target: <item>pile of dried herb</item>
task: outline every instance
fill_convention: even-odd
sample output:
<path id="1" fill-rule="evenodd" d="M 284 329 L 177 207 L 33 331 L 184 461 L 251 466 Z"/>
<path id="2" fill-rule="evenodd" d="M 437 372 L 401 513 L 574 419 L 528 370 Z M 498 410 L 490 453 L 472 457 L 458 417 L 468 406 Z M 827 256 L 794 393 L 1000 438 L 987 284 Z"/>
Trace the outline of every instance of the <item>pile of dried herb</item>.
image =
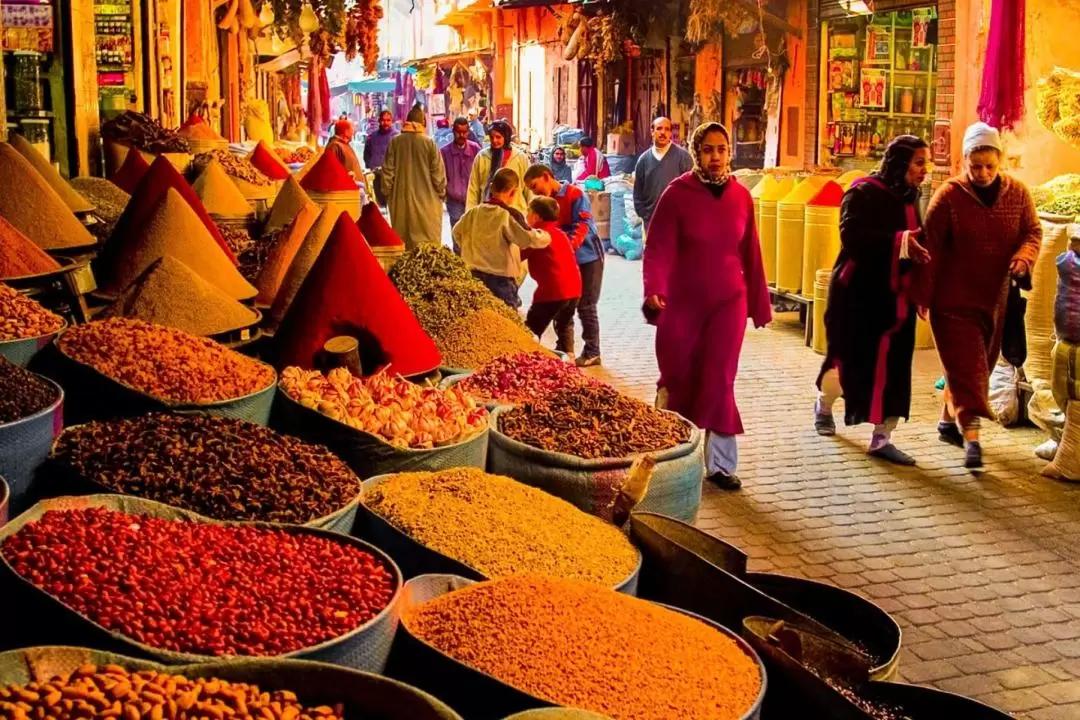
<path id="1" fill-rule="evenodd" d="M 187 153 L 190 149 L 187 140 L 177 134 L 176 130 L 165 129 L 157 120 L 148 115 L 133 111 L 125 112 L 103 124 L 100 129 L 100 133 L 103 138 L 127 144 L 150 153 Z"/>
<path id="2" fill-rule="evenodd" d="M 546 451 L 563 453 L 587 459 L 620 458 L 666 450 L 689 441 L 692 427 L 674 414 L 658 410 L 648 404 L 622 394 L 608 386 L 591 387 L 569 388 L 516 408 L 499 416 L 499 430 L 512 439 Z"/>
<path id="3" fill-rule="evenodd" d="M 227 150 L 215 150 L 199 154 L 194 157 L 190 170 L 197 177 L 215 158 L 220 164 L 228 176 L 244 181 L 257 186 L 267 186 L 271 185 L 271 180 L 262 173 L 246 158 L 242 158 Z"/>
<path id="4" fill-rule="evenodd" d="M 219 229 L 230 249 L 238 259 L 237 268 L 242 276 L 254 285 L 263 267 L 269 258 L 270 252 L 277 239 L 277 235 L 254 236 L 248 226 L 220 224 Z"/>
<path id="5" fill-rule="evenodd" d="M 73 187 L 93 203 L 95 207 L 94 214 L 103 221 L 114 224 L 119 218 L 128 204 L 131 196 L 112 182 L 103 178 L 87 177 L 77 177 L 70 181 Z"/>
<path id="6" fill-rule="evenodd" d="M 568 387 L 599 384 L 599 381 L 585 374 L 575 366 L 545 352 L 533 352 L 502 355 L 485 364 L 473 374 L 462 381 L 458 387 L 473 396 L 483 400 L 510 403 L 515 403 L 533 400 Z"/>
<path id="7" fill-rule="evenodd" d="M 551 354 L 541 346 L 530 332 L 492 308 L 484 308 L 453 319 L 441 332 L 435 334 L 434 339 L 446 367 L 475 369 L 481 367 L 498 357 L 510 354 L 531 353 Z"/>
<path id="8" fill-rule="evenodd" d="M 446 248 L 429 244 L 423 244 L 416 248 L 405 252 L 389 272 L 389 277 L 401 293 L 423 293 L 437 280 L 447 280 L 472 281 L 473 277 L 462 259 Z"/>
<path id="9" fill-rule="evenodd" d="M 35 374 L 13 364 L 4 357 L 0 357 L 0 424 L 10 423 L 30 416 L 52 405 L 59 396 L 58 388 Z"/>

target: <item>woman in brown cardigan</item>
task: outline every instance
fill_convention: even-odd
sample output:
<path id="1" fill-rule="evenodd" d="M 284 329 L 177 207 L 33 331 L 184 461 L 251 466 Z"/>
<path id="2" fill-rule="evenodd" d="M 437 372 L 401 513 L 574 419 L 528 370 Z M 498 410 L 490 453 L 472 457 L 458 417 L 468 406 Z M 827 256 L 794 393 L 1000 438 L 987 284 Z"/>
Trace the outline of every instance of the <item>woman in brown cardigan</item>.
<path id="1" fill-rule="evenodd" d="M 1032 195 L 1022 182 L 1000 172 L 1002 146 L 998 131 L 981 122 L 966 129 L 963 144 L 966 172 L 945 182 L 932 198 L 925 222 L 927 246 L 932 262 L 921 267 L 915 294 L 916 303 L 929 310 L 931 324 L 946 377 L 945 404 L 938 429 L 943 439 L 966 448 L 965 468 L 974 469 L 983 467 L 978 425 L 980 418 L 995 418 L 988 402 L 988 382 L 999 353 L 1010 277 L 1030 276 L 1041 246 L 1041 229 Z"/>

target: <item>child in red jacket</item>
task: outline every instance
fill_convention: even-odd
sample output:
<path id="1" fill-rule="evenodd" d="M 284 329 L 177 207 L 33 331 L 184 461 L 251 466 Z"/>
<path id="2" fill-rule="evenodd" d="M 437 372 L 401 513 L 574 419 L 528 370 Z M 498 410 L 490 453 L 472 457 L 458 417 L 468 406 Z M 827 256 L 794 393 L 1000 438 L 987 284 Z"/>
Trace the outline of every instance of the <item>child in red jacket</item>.
<path id="1" fill-rule="evenodd" d="M 541 249 L 521 249 L 521 258 L 528 261 L 528 271 L 538 285 L 525 320 L 526 326 L 540 338 L 553 321 L 560 347 L 573 347 L 574 333 L 574 315 L 582 290 L 582 281 L 575 254 L 568 237 L 558 226 L 559 206 L 554 198 L 536 196 L 530 203 L 527 221 L 531 227 L 547 232 L 551 239 L 550 245 Z"/>

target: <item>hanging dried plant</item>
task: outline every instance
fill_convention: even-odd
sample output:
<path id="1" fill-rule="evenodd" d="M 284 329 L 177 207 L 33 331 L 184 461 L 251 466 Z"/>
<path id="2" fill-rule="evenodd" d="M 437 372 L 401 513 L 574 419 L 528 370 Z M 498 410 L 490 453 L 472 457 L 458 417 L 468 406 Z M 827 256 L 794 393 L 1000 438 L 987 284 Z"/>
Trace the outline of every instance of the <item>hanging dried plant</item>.
<path id="1" fill-rule="evenodd" d="M 303 38 L 304 34 L 300 27 L 300 17 L 305 4 L 309 4 L 319 20 L 321 28 L 336 38 L 344 38 L 347 19 L 345 5 L 347 0 L 251 0 L 252 8 L 256 14 L 261 12 L 263 5 L 269 3 L 274 15 L 273 30 L 281 39 L 291 39 L 298 44 Z"/>
<path id="2" fill-rule="evenodd" d="M 745 26 L 755 23 L 758 19 L 755 13 L 744 5 L 728 0 L 690 0 L 690 11 L 687 23 L 686 39 L 692 43 L 701 44 L 714 39 L 722 29 L 735 38 Z"/>
<path id="3" fill-rule="evenodd" d="M 588 20 L 587 32 L 578 57 L 582 57 L 582 53 L 595 66 L 602 66 L 613 62 L 621 57 L 624 43 L 629 37 L 629 29 L 620 13 L 614 12 L 610 14 L 594 17 Z"/>
<path id="4" fill-rule="evenodd" d="M 378 0 L 358 0 L 347 14 L 345 29 L 345 54 L 348 61 L 353 60 L 358 54 L 364 58 L 365 70 L 369 73 L 375 72 L 379 55 L 378 36 L 379 22 L 383 16 L 383 9 L 379 4 Z"/>

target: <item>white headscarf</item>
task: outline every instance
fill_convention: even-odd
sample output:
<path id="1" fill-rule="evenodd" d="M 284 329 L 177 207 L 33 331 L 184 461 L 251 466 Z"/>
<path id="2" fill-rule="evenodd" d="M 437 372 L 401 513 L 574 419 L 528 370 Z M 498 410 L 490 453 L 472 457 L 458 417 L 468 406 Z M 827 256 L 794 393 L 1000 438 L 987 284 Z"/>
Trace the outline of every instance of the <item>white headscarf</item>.
<path id="1" fill-rule="evenodd" d="M 983 122 L 977 122 L 966 128 L 963 139 L 963 153 L 965 157 L 969 156 L 972 152 L 979 148 L 992 148 L 1001 152 L 1003 148 L 999 131 Z"/>

